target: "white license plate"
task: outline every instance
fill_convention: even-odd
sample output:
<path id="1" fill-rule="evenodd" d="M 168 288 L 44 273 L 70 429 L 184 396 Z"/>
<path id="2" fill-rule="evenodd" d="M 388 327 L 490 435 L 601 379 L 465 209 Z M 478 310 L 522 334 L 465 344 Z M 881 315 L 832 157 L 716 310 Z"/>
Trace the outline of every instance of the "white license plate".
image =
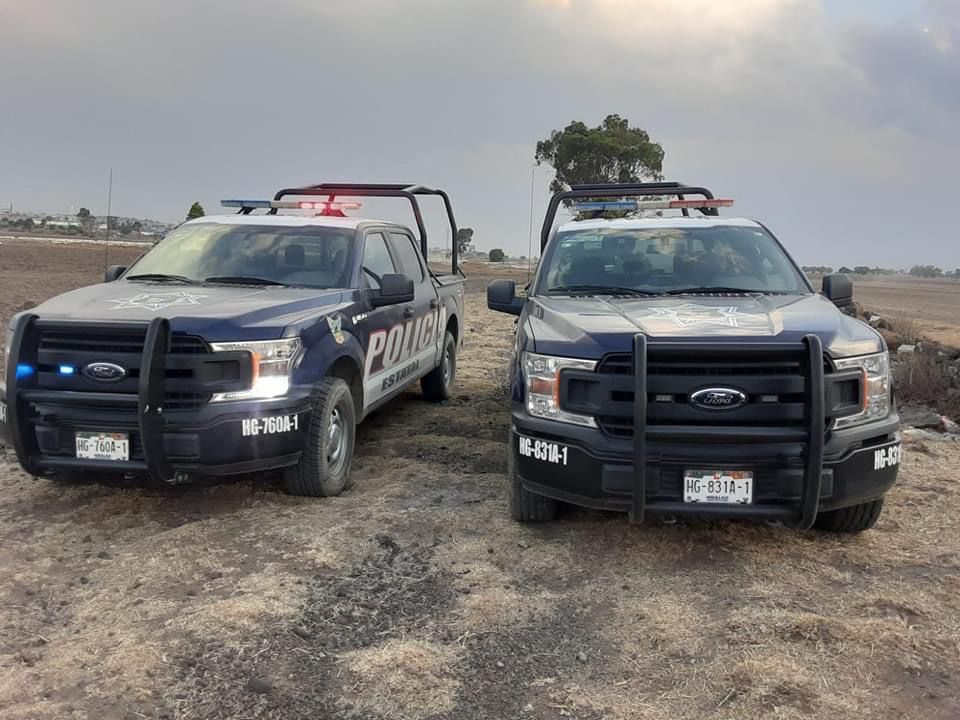
<path id="1" fill-rule="evenodd" d="M 753 499 L 753 473 L 749 471 L 709 470 L 685 470 L 684 475 L 684 502 L 689 503 L 720 504 L 751 504 Z"/>
<path id="2" fill-rule="evenodd" d="M 76 458 L 81 459 L 117 461 L 129 461 L 129 436 L 123 433 L 76 432 Z"/>

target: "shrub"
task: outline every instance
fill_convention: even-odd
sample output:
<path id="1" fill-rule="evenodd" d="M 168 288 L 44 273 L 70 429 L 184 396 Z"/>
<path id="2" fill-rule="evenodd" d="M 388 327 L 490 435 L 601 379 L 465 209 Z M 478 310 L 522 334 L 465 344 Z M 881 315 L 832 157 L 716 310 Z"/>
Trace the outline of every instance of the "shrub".
<path id="1" fill-rule="evenodd" d="M 957 381 L 951 369 L 951 361 L 932 352 L 919 352 L 914 354 L 902 356 L 898 359 L 894 367 L 894 379 L 898 400 L 902 402 L 933 407 L 939 412 L 954 418 L 960 417 L 960 396 L 955 392 L 951 393 L 951 389 Z"/>

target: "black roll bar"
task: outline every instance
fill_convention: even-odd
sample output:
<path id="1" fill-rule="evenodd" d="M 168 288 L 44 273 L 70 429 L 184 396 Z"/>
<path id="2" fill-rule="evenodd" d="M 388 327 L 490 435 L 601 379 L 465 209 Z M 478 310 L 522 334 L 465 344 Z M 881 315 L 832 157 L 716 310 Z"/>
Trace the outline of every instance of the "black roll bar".
<path id="1" fill-rule="evenodd" d="M 428 257 L 428 246 L 427 233 L 417 196 L 439 196 L 443 201 L 451 231 L 452 257 L 452 273 L 459 273 L 457 237 L 458 230 L 449 196 L 445 191 L 409 183 L 394 184 L 372 183 L 324 183 L 310 186 L 280 189 L 274 196 L 273 200 L 278 201 L 288 196 L 327 196 L 332 199 L 339 195 L 358 197 L 396 197 L 406 199 L 411 205 L 420 238 L 421 250 L 425 261 Z M 275 214 L 277 209 L 273 209 L 270 214 Z"/>
<path id="2" fill-rule="evenodd" d="M 573 199 L 648 196 L 668 196 L 675 195 L 682 200 L 687 195 L 701 196 L 705 199 L 715 199 L 713 194 L 708 188 L 697 186 L 688 186 L 678 182 L 651 182 L 647 183 L 593 184 L 573 185 L 570 190 L 554 194 L 549 203 L 541 233 L 541 254 L 544 250 L 549 240 L 556 214 L 562 202 Z M 719 216 L 717 208 L 704 207 L 698 208 L 703 215 Z M 685 208 L 684 215 L 689 214 Z"/>

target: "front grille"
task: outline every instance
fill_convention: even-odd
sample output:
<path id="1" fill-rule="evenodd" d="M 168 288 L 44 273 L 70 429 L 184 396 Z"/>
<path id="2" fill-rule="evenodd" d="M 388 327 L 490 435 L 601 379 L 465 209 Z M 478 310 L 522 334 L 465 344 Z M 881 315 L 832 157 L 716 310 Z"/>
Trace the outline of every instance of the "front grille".
<path id="1" fill-rule="evenodd" d="M 146 339 L 146 328 L 83 329 L 65 326 L 41 329 L 38 345 L 38 388 L 62 391 L 136 394 L 138 390 L 142 355 Z M 82 368 L 92 362 L 112 362 L 124 368 L 128 374 L 122 381 L 115 383 L 95 383 L 82 376 Z M 210 400 L 210 394 L 184 392 L 182 387 L 177 391 L 167 391 L 164 406 L 169 410 L 186 410 L 199 408 Z M 172 335 L 168 356 L 199 355 L 210 353 L 210 348 L 202 338 L 184 335 Z M 170 366 L 166 371 L 167 380 L 182 383 L 192 381 L 194 371 Z M 74 375 L 65 377 L 59 373 L 59 367 L 65 364 L 77 369 Z"/>
<path id="2" fill-rule="evenodd" d="M 755 349 L 742 352 L 713 352 L 707 346 L 694 357 L 690 353 L 657 348 L 654 343 L 648 346 L 647 381 L 647 426 L 759 427 L 805 427 L 808 423 L 805 400 L 807 370 L 805 354 L 800 351 L 775 351 L 758 353 Z M 601 410 L 597 417 L 598 426 L 610 436 L 628 438 L 633 437 L 633 357 L 628 352 L 606 356 L 596 369 L 598 374 L 612 377 L 608 384 L 601 384 L 602 397 L 596 400 Z M 714 386 L 738 389 L 748 397 L 747 403 L 740 408 L 728 410 L 708 410 L 696 407 L 689 402 L 690 395 L 699 390 Z"/>
<path id="3" fill-rule="evenodd" d="M 44 330 L 40 337 L 39 350 L 95 355 L 100 359 L 108 359 L 115 354 L 141 354 L 145 343 L 146 331 L 119 331 L 110 333 L 62 330 Z M 202 338 L 183 335 L 172 335 L 171 340 L 170 354 L 203 354 L 211 351 Z"/>

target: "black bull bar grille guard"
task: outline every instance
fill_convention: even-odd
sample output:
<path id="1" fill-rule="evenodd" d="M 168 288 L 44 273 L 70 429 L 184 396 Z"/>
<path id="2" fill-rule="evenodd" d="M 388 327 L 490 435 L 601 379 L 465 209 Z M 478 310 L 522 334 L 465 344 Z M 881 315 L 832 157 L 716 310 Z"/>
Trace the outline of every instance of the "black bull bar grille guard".
<path id="1" fill-rule="evenodd" d="M 820 500 L 826 435 L 831 419 L 855 414 L 861 410 L 862 374 L 858 371 L 832 371 L 824 356 L 821 338 L 810 333 L 797 342 L 720 342 L 652 340 L 642 333 L 634 335 L 630 353 L 608 355 L 595 371 L 567 370 L 560 374 L 559 404 L 567 411 L 595 417 L 602 432 L 612 438 L 629 438 L 632 469 L 630 514 L 635 522 L 642 521 L 647 511 L 670 514 L 696 513 L 778 520 L 805 528 L 813 526 Z M 802 485 L 798 503 L 698 506 L 666 498 L 647 498 L 647 489 L 658 487 L 658 479 L 647 475 L 660 472 L 660 463 L 678 464 L 674 448 L 688 441 L 697 444 L 769 444 L 772 454 L 780 452 L 774 448 L 793 448 L 791 463 L 802 469 Z M 749 403 L 732 410 L 702 410 L 680 401 L 709 385 L 736 388 L 750 398 Z M 766 465 L 773 461 L 766 457 L 761 461 Z"/>
<path id="2" fill-rule="evenodd" d="M 807 415 L 805 463 L 800 503 L 798 508 L 772 506 L 724 507 L 725 516 L 741 512 L 752 517 L 764 516 L 768 519 L 789 522 L 803 529 L 812 527 L 817 515 L 821 487 L 825 432 L 823 351 L 820 337 L 808 334 L 803 340 L 807 356 L 806 399 Z M 632 522 L 642 522 L 647 508 L 646 504 L 648 379 L 647 374 L 648 341 L 646 335 L 636 334 L 633 341 L 634 404 L 633 409 L 634 434 L 633 455 L 633 493 L 630 515 Z M 687 512 L 691 509 L 682 502 L 657 502 L 655 508 L 658 513 Z M 736 343 L 728 345 L 711 344 L 711 350 L 738 349 Z M 770 428 L 771 440 L 782 437 L 776 428 Z M 689 351 L 704 350 L 703 345 L 690 344 Z M 683 344 L 671 344 L 671 349 L 684 350 Z M 783 350 L 784 345 L 768 346 L 772 350 Z M 700 433 L 711 429 L 700 428 Z"/>
<path id="3" fill-rule="evenodd" d="M 176 478 L 176 472 L 167 455 L 164 437 L 168 419 L 165 413 L 168 391 L 212 394 L 246 389 L 254 376 L 249 352 L 203 353 L 183 356 L 171 355 L 171 329 L 168 319 L 156 318 L 148 323 L 122 322 L 79 322 L 44 320 L 33 314 L 24 314 L 18 318 L 13 328 L 6 371 L 7 403 L 7 421 L 11 444 L 22 467 L 34 475 L 51 468 L 103 469 L 102 463 L 69 457 L 43 456 L 32 427 L 32 406 L 40 405 L 71 408 L 91 408 L 103 411 L 115 411 L 119 417 L 130 418 L 136 413 L 135 425 L 142 444 L 143 460 L 111 461 L 108 468 L 125 473 L 147 473 L 153 481 L 170 482 Z M 41 335 L 47 330 L 125 333 L 142 341 L 142 349 L 136 357 L 138 377 L 130 380 L 132 391 L 91 391 L 90 384 L 71 390 L 38 387 L 37 377 L 41 375 Z M 18 377 L 18 366 L 26 364 L 34 370 L 26 381 Z M 110 352 L 105 352 L 95 359 L 110 360 Z"/>

